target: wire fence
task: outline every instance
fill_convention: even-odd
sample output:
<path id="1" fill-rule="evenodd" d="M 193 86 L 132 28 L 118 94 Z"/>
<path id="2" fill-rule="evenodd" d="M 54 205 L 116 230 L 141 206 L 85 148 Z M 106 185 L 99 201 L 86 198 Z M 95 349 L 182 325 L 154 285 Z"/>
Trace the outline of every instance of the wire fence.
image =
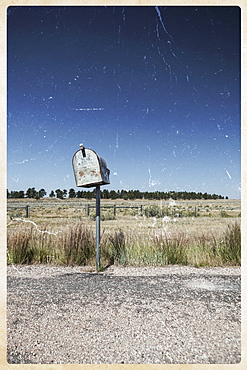
<path id="1" fill-rule="evenodd" d="M 146 202 L 136 201 L 113 203 L 106 201 L 101 201 L 100 208 L 103 215 L 116 217 L 118 215 L 134 215 L 143 215 L 149 217 L 163 217 L 167 216 L 172 217 L 197 217 L 201 216 L 216 217 L 241 217 L 241 205 L 240 201 L 227 201 L 202 202 L 165 202 L 160 201 L 154 202 Z M 29 202 L 19 201 L 7 201 L 7 214 L 11 217 L 44 217 L 53 215 L 59 217 L 77 216 L 94 217 L 96 206 L 94 201 L 87 202 L 82 201 L 65 200 L 37 200 Z"/>

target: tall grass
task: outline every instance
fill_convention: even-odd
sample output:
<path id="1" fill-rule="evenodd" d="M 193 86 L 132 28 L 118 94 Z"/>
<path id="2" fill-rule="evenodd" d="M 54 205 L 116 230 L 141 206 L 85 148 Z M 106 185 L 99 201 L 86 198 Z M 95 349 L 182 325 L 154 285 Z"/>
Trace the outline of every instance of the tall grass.
<path id="1" fill-rule="evenodd" d="M 69 227 L 62 235 L 60 239 L 60 252 L 62 256 L 61 261 L 64 261 L 68 265 L 86 265 L 94 256 L 95 243 L 93 231 L 89 228 L 85 227 L 81 223 L 77 222 L 73 227 Z"/>
<path id="2" fill-rule="evenodd" d="M 241 238 L 240 221 L 234 224 L 230 224 L 222 235 L 216 236 L 211 233 L 202 233 L 196 237 L 192 237 L 189 233 L 175 232 L 167 232 L 163 230 L 147 230 L 143 232 L 137 232 L 133 229 L 126 231 L 120 229 L 112 232 L 103 233 L 101 240 L 101 259 L 102 265 L 112 264 L 148 266 L 146 265 L 160 266 L 175 264 L 199 266 L 210 266 L 241 265 Z M 94 230 L 80 222 L 66 226 L 61 232 L 52 234 L 43 229 L 39 231 L 35 227 L 11 229 L 8 231 L 7 246 L 7 262 L 15 264 L 27 264 L 48 263 L 62 265 L 95 265 L 95 235 Z"/>
<path id="3" fill-rule="evenodd" d="M 156 249 L 161 251 L 161 254 L 163 263 L 168 264 L 180 264 L 187 265 L 188 263 L 188 238 L 182 233 L 178 233 L 171 237 L 166 234 L 160 238 L 156 241 L 156 237 L 154 237 L 155 241 Z"/>
<path id="4" fill-rule="evenodd" d="M 219 252 L 222 260 L 224 264 L 233 263 L 231 264 L 240 265 L 241 263 L 241 231 L 240 226 L 237 222 L 233 225 L 228 225 L 228 226 L 223 239 L 220 245 Z"/>
<path id="5" fill-rule="evenodd" d="M 110 254 L 112 258 L 113 263 L 116 262 L 116 263 L 125 265 L 128 261 L 126 247 L 126 237 L 124 233 L 120 228 L 119 230 L 114 232 L 114 234 L 109 235 L 109 242 L 111 250 Z"/>
<path id="6" fill-rule="evenodd" d="M 20 227 L 14 230 L 8 231 L 7 238 L 7 259 L 8 263 L 21 264 L 43 263 L 47 263 L 56 257 L 56 249 L 53 243 L 54 236 L 46 232 L 46 228 L 38 232 L 36 228 L 32 227 L 28 228 L 22 228 Z"/>

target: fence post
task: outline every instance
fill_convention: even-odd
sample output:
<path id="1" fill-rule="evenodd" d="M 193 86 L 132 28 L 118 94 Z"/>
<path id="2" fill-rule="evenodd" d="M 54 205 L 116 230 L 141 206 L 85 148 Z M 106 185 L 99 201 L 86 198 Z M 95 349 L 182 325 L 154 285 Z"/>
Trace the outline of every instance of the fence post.
<path id="1" fill-rule="evenodd" d="M 30 217 L 29 216 L 29 205 L 27 205 L 26 208 L 26 218 Z"/>
<path id="2" fill-rule="evenodd" d="M 87 204 L 87 216 L 91 215 L 90 214 L 90 206 L 91 205 Z"/>
<path id="3" fill-rule="evenodd" d="M 140 205 L 140 214 L 142 217 L 142 205 Z"/>
<path id="4" fill-rule="evenodd" d="M 114 209 L 114 216 L 116 216 L 116 205 L 115 203 L 113 207 Z"/>

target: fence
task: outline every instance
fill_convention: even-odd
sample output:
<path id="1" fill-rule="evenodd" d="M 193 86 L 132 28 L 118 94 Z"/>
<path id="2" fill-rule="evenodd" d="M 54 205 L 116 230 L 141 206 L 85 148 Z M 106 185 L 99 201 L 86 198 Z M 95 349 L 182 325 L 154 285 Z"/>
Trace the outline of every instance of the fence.
<path id="1" fill-rule="evenodd" d="M 29 216 L 29 205 L 25 205 L 27 206 L 7 206 L 7 212 L 11 210 L 22 209 L 24 209 L 26 212 L 25 217 L 28 218 Z"/>
<path id="2" fill-rule="evenodd" d="M 195 217 L 199 216 L 197 207 L 194 207 L 194 209 L 188 210 L 180 210 L 170 209 L 166 208 L 166 212 L 164 209 L 164 213 L 168 216 L 179 217 L 187 217 L 185 216 Z M 116 210 L 119 209 L 139 209 L 139 214 L 143 216 L 143 205 L 133 206 L 118 206 L 116 204 L 109 206 L 104 206 L 104 205 L 100 207 L 101 209 L 105 208 L 106 209 L 113 209 L 113 213 L 115 217 L 116 215 Z M 90 209 L 94 209 L 97 207 L 96 206 L 88 204 L 83 208 L 87 211 L 86 212 L 87 216 L 90 216 Z M 162 208 L 160 208 L 160 209 L 162 213 Z M 155 217 L 158 214 L 154 214 Z"/>
<path id="3" fill-rule="evenodd" d="M 116 216 L 116 210 L 119 209 L 125 209 L 130 208 L 135 209 L 139 209 L 140 215 L 142 215 L 142 209 L 143 209 L 142 205 L 136 206 L 118 206 L 114 204 L 115 205 L 109 206 L 107 206 L 101 205 L 101 209 L 105 208 L 106 209 L 108 208 L 113 209 L 114 216 Z M 88 203 L 85 207 L 87 215 L 88 216 L 90 216 L 90 209 L 94 209 L 97 207 L 89 204 Z"/>
<path id="4" fill-rule="evenodd" d="M 226 206 L 223 209 L 221 205 L 204 203 L 196 206 L 194 204 L 190 206 L 189 203 L 179 204 L 175 206 L 174 205 L 155 203 L 148 203 L 146 204 L 135 202 L 115 204 L 101 202 L 101 207 L 103 215 L 105 210 L 110 210 L 110 213 L 116 217 L 118 210 L 125 209 L 128 214 L 127 210 L 136 209 L 136 212 L 130 212 L 134 215 L 139 214 L 140 216 L 144 215 L 148 217 L 162 217 L 166 216 L 171 217 L 198 217 L 203 216 L 214 217 L 241 217 L 241 209 L 239 204 L 235 204 Z M 22 216 L 27 218 L 39 214 L 46 216 L 46 214 L 55 212 L 57 216 L 58 211 L 60 215 L 59 217 L 67 217 L 66 213 L 68 209 L 75 210 L 69 212 L 70 216 L 74 212 L 82 211 L 86 217 L 92 216 L 90 212 L 93 208 L 95 210 L 95 204 L 83 202 L 75 202 L 71 201 L 67 202 L 64 200 L 62 201 L 49 201 L 51 202 L 43 201 L 35 201 L 31 202 L 27 205 L 23 202 L 8 202 L 7 207 L 7 212 L 10 217 L 18 217 Z"/>
<path id="5" fill-rule="evenodd" d="M 194 207 L 194 210 L 187 211 L 183 209 L 178 211 L 173 209 L 168 208 L 167 207 L 166 212 L 163 207 L 163 215 L 171 216 L 176 217 L 192 216 L 197 217 L 198 215 L 197 211 L 197 207 Z M 117 210 L 118 209 L 135 209 L 139 210 L 139 214 L 141 215 L 146 214 L 145 209 L 149 207 L 147 206 L 140 205 L 132 206 L 124 206 L 113 204 L 115 205 L 101 205 L 100 209 L 112 209 L 113 211 L 114 216 L 116 216 Z M 11 211 L 12 210 L 24 209 L 25 211 L 25 216 L 27 219 L 30 215 L 30 205 L 25 205 L 27 206 L 7 206 L 7 212 Z M 90 214 L 90 210 L 96 208 L 96 206 L 91 204 L 87 204 L 82 206 L 82 207 L 85 211 L 86 214 L 89 218 Z M 157 216 L 159 214 L 152 214 L 152 212 L 148 215 L 149 217 L 153 216 Z M 53 206 L 55 209 L 57 205 L 53 205 Z M 159 209 L 162 211 L 162 208 Z M 35 205 L 34 208 L 36 208 Z"/>

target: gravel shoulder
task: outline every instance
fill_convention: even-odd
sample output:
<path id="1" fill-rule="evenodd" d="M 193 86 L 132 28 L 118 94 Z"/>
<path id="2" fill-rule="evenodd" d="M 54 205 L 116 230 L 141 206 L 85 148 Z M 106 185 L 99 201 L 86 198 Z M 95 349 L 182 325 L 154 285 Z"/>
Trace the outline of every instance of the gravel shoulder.
<path id="1" fill-rule="evenodd" d="M 219 268 L 196 268 L 185 266 L 149 267 L 122 267 L 112 266 L 105 271 L 98 273 L 91 267 L 60 267 L 44 265 L 20 266 L 12 265 L 7 270 L 7 359 L 9 363 L 76 364 L 122 364 L 181 364 L 185 363 L 196 364 L 233 364 L 241 362 L 241 272 L 239 267 Z"/>

